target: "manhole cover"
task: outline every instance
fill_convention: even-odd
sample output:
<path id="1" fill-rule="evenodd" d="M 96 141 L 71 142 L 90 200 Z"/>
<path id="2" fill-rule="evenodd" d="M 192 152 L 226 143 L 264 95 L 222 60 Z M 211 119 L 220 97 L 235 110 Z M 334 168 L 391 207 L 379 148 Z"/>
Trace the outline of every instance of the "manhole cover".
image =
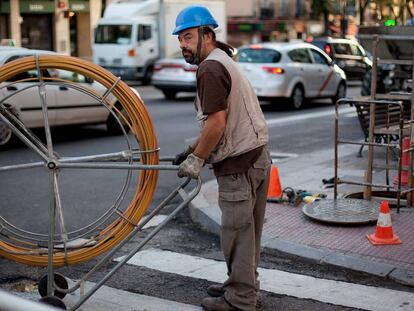
<path id="1" fill-rule="evenodd" d="M 366 200 L 352 199 L 323 199 L 325 200 L 316 201 L 310 204 L 304 205 L 302 210 L 306 216 L 318 221 L 339 224 L 350 224 L 352 225 L 369 223 L 377 221 L 379 213 L 378 203 Z"/>

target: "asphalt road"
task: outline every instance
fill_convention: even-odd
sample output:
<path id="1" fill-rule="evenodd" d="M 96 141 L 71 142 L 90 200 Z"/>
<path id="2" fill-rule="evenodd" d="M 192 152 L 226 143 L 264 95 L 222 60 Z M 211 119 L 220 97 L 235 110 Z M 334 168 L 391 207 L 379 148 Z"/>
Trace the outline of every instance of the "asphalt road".
<path id="1" fill-rule="evenodd" d="M 328 99 L 310 102 L 303 110 L 293 111 L 281 102 L 263 103 L 263 109 L 269 125 L 269 147 L 274 156 L 292 157 L 296 154 L 305 154 L 312 151 L 332 148 L 334 141 L 334 108 Z M 70 230 L 85 226 L 98 217 L 115 201 L 125 183 L 128 190 L 124 204 L 128 204 L 135 187 L 136 173 L 132 176 L 130 184 L 126 183 L 126 172 L 112 170 L 73 170 L 60 173 L 59 179 L 66 226 Z M 49 190 L 48 175 L 43 168 L 3 173 L 0 179 L 0 204 L 1 216 L 24 230 L 47 234 L 48 222 Z M 182 95 L 172 102 L 163 98 L 162 93 L 149 86 L 138 86 L 137 89 L 143 98 L 151 116 L 157 135 L 161 156 L 171 156 L 183 150 L 198 133 L 198 126 L 194 118 L 193 95 Z M 154 270 L 149 268 L 126 265 L 105 284 L 112 288 L 197 306 L 204 296 L 208 281 Z M 161 249 L 194 256 L 222 260 L 218 237 L 203 232 L 191 222 L 186 209 L 148 243 L 147 248 Z M 57 153 L 62 156 L 88 155 L 125 150 L 125 142 L 123 136 L 108 136 L 103 125 L 95 126 L 59 128 L 53 131 L 53 139 Z M 330 279 L 394 288 L 394 284 L 386 284 L 379 280 L 328 267 L 315 268 L 314 264 L 277 254 L 266 253 L 263 257 L 263 266 L 270 269 L 276 269 Z M 45 269 L 21 265 L 0 258 L 0 287 L 14 293 L 21 291 L 32 291 L 39 278 L 45 274 Z M 351 310 L 353 309 L 308 299 L 300 299 L 268 292 L 260 292 L 260 310 Z M 37 157 L 20 143 L 0 151 L 0 161 L 1 165 L 38 161 Z M 174 172 L 161 171 L 155 195 L 151 205 L 151 209 L 162 201 L 180 181 Z M 355 139 L 363 138 L 355 113 L 346 112 L 341 120 L 346 138 Z M 79 279 L 96 264 L 95 260 L 86 263 L 61 269 L 61 273 L 71 279 Z M 125 245 L 117 256 L 125 254 L 147 235 L 150 229 L 146 229 Z M 92 277 L 91 281 L 98 281 L 116 264 L 110 261 Z M 353 86 L 348 89 L 349 97 L 359 95 L 359 86 Z M 212 170 L 204 169 L 202 177 L 205 181 L 213 178 Z M 168 214 L 180 200 L 175 198 L 162 214 Z M 20 284 L 34 285 L 22 290 Z"/>

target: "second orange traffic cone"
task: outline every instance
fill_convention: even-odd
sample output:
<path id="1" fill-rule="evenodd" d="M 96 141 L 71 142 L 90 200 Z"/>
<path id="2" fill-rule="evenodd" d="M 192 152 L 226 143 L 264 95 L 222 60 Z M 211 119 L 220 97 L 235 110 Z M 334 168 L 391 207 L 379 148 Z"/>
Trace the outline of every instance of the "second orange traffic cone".
<path id="1" fill-rule="evenodd" d="M 411 149 L 410 148 L 410 138 L 408 137 L 404 137 L 403 140 L 403 147 L 402 164 L 405 168 L 402 169 L 401 176 L 401 186 L 407 186 L 408 184 L 408 180 L 409 176 L 407 167 L 410 165 L 410 154 L 407 150 Z M 394 184 L 398 186 L 399 181 L 399 177 L 397 174 L 394 179 Z"/>
<path id="2" fill-rule="evenodd" d="M 380 207 L 380 211 L 378 219 L 375 233 L 367 235 L 368 240 L 375 245 L 389 245 L 400 244 L 402 243 L 398 236 L 394 234 L 391 222 L 391 218 L 389 206 L 387 201 L 382 201 Z"/>
<path id="3" fill-rule="evenodd" d="M 276 199 L 280 199 L 282 196 L 282 189 L 279 177 L 279 174 L 277 166 L 273 165 L 272 164 L 271 169 L 269 184 L 267 196 L 268 201 L 269 200 Z"/>

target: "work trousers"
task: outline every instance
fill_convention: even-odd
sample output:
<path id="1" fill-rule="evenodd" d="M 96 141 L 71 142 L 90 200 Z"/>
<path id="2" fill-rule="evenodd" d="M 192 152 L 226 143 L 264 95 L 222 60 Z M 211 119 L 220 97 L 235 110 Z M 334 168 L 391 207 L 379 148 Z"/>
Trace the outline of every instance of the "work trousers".
<path id="1" fill-rule="evenodd" d="M 242 173 L 219 176 L 217 178 L 219 190 L 219 204 L 222 214 L 221 245 L 228 271 L 228 278 L 223 285 L 225 289 L 225 299 L 236 308 L 247 311 L 256 310 L 258 283 L 258 276 L 257 269 L 260 258 L 261 240 L 265 212 L 271 161 L 269 153 L 266 146 L 259 158 L 247 171 Z"/>

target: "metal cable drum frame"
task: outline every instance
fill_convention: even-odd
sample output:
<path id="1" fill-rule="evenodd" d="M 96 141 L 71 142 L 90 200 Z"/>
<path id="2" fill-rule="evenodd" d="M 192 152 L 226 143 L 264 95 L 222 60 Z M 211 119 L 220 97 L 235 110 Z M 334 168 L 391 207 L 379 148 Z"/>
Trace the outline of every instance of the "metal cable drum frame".
<path id="1" fill-rule="evenodd" d="M 158 165 L 159 161 L 158 147 L 153 125 L 148 112 L 139 96 L 122 81 L 104 69 L 87 61 L 72 57 L 59 55 L 38 55 L 21 58 L 10 62 L 0 68 L 0 84 L 17 75 L 32 70 L 37 70 L 40 77 L 34 80 L 34 86 L 39 88 L 39 96 L 43 96 L 41 90 L 44 85 L 58 83 L 88 93 L 108 109 L 112 115 L 123 120 L 133 133 L 139 147 L 138 151 L 134 153 L 132 149 L 120 156 L 131 165 L 133 159 L 133 154 L 138 155 L 140 163 L 147 166 Z M 90 260 L 106 252 L 124 240 L 136 226 L 151 203 L 156 186 L 158 174 L 158 170 L 142 169 L 132 198 L 125 210 L 120 211 L 113 207 L 112 214 L 115 218 L 108 221 L 109 217 L 105 218 L 107 222 L 105 228 L 98 227 L 105 222 L 96 223 L 94 229 L 99 228 L 99 232 L 92 238 L 93 244 L 81 245 L 74 248 L 67 248 L 66 244 L 71 241 L 67 233 L 52 234 L 54 243 L 63 243 L 63 248 L 53 248 L 53 267 L 76 264 Z M 44 236 L 23 231 L 9 224 L 0 214 L 0 255 L 14 261 L 30 265 L 43 266 L 48 266 L 48 249 L 37 242 L 37 238 L 47 240 Z M 52 176 L 51 188 L 57 187 L 57 173 L 51 170 L 55 165 L 59 168 L 67 169 L 80 167 L 90 159 L 85 158 L 61 159 L 53 151 L 50 140 L 46 146 L 34 138 L 25 138 L 31 134 L 17 118 L 8 112 L 3 104 L 4 98 L 0 103 L 0 121 L 22 128 L 24 139 L 37 150 L 43 161 L 31 166 L 46 167 Z M 75 83 L 52 78 L 42 77 L 41 71 L 47 69 L 58 69 L 70 71 L 90 78 L 104 86 L 107 90 L 104 95 L 97 94 L 90 90 L 84 90 Z M 121 108 L 126 113 L 121 113 L 119 107 L 108 104 L 107 97 L 110 93 L 115 97 Z M 54 204 L 59 203 L 59 197 L 54 197 Z M 126 163 L 123 168 L 130 171 Z M 117 153 L 114 158 L 119 157 L 121 153 Z M 91 164 L 89 168 L 98 168 Z M 54 221 L 56 217 L 49 216 Z M 73 239 L 78 239 L 75 233 Z M 85 231 L 89 233 L 94 230 Z"/>

